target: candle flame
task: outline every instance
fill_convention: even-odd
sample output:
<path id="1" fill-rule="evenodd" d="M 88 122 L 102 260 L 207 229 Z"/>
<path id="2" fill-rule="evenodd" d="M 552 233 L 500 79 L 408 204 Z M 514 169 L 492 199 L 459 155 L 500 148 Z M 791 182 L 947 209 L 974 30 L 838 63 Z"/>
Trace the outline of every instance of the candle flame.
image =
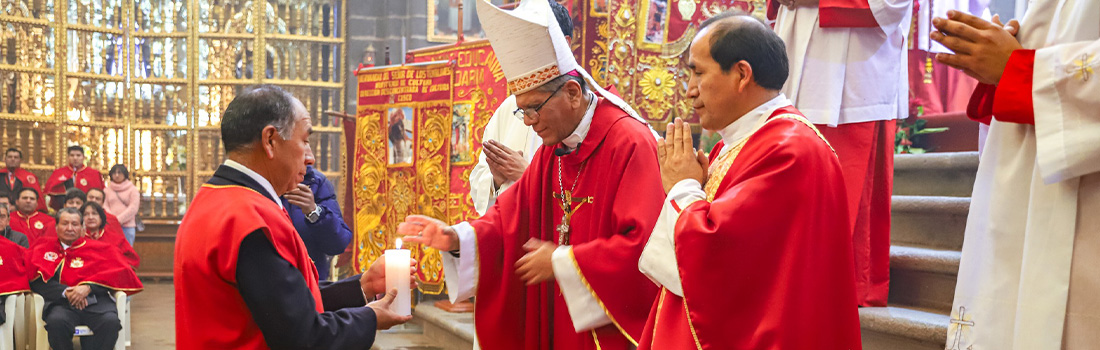
<path id="1" fill-rule="evenodd" d="M 401 249 L 402 245 L 402 240 L 399 238 L 397 238 L 395 244 L 395 249 Z"/>

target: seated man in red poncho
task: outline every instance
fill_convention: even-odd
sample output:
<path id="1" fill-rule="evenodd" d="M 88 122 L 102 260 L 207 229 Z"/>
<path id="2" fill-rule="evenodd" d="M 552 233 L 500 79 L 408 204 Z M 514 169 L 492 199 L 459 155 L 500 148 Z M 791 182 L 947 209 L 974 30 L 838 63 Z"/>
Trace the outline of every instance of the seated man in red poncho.
<path id="1" fill-rule="evenodd" d="M 42 296 L 45 300 L 42 317 L 44 321 L 50 347 L 56 350 L 73 350 L 72 339 L 77 325 L 87 325 L 95 335 L 81 337 L 81 348 L 86 350 L 111 349 L 117 340 L 121 326 L 113 296 L 116 290 L 132 294 L 142 291 L 142 285 L 132 268 L 126 264 L 118 250 L 102 242 L 84 238 L 83 215 L 75 208 L 62 208 L 57 214 L 57 238 L 45 237 L 34 245 L 28 260 L 32 273 L 30 286 L 32 291 Z"/>

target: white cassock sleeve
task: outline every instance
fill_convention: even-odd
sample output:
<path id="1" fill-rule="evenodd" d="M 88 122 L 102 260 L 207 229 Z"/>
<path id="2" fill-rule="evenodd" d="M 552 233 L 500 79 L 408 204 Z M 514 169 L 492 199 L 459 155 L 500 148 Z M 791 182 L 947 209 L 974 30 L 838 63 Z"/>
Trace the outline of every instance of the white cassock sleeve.
<path id="1" fill-rule="evenodd" d="M 1036 50 L 1033 74 L 1032 93 L 1037 143 L 1037 164 L 1044 182 L 1050 184 L 1081 176 L 1100 172 L 1100 73 L 1100 41 L 1091 41 L 1055 45 Z"/>
<path id="2" fill-rule="evenodd" d="M 454 303 L 471 298 L 475 295 L 478 283 L 479 273 L 479 267 L 476 235 L 472 226 L 466 221 L 451 227 L 456 231 L 460 241 L 459 258 L 448 252 L 440 252 L 444 269 L 444 276 L 450 302 Z"/>
<path id="3" fill-rule="evenodd" d="M 571 246 L 560 246 L 552 253 L 552 266 L 556 280 L 566 302 L 576 332 L 582 332 L 612 323 L 612 321 L 606 314 L 600 303 L 585 284 L 579 273 L 579 268 L 574 257 Z"/>
<path id="4" fill-rule="evenodd" d="M 494 183 L 493 176 L 489 169 L 484 151 L 479 151 L 478 161 L 471 171 L 469 182 L 470 182 L 470 195 L 474 205 L 475 209 L 480 215 L 484 215 L 488 209 L 494 203 L 498 193 L 506 188 L 509 184 L 504 184 L 499 188 L 495 188 Z M 510 98 L 497 108 L 493 115 L 486 125 L 481 141 L 496 140 L 501 140 L 500 130 L 501 118 L 510 118 L 513 116 L 505 114 L 506 109 L 514 109 L 514 107 L 509 107 L 507 101 L 514 101 L 514 98 Z"/>
<path id="5" fill-rule="evenodd" d="M 906 36 L 909 34 L 910 23 L 913 0 L 867 0 L 870 9 L 876 21 L 888 38 L 901 30 L 901 35 Z"/>
<path id="6" fill-rule="evenodd" d="M 706 199 L 706 195 L 698 181 L 693 179 L 687 179 L 679 182 L 670 190 L 655 227 L 641 255 L 639 262 L 639 270 L 653 281 L 678 296 L 684 296 L 675 251 L 675 226 L 682 209 L 697 201 Z"/>

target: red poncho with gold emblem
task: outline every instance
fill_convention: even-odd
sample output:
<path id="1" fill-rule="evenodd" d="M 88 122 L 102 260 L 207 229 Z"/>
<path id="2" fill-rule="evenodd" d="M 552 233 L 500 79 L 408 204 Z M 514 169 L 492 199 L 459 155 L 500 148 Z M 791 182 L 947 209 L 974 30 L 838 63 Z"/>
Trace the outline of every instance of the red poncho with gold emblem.
<path id="1" fill-rule="evenodd" d="M 28 258 L 32 280 L 40 278 L 44 281 L 52 279 L 57 272 L 61 274 L 59 282 L 70 287 L 85 284 L 96 284 L 117 291 L 122 291 L 130 295 L 140 292 L 143 287 L 134 270 L 125 261 L 120 252 L 115 248 L 105 243 L 81 237 L 74 241 L 68 249 L 64 249 L 59 239 L 54 238 L 47 241 L 40 241 L 34 245 Z M 59 272 L 58 266 L 63 266 Z"/>
<path id="2" fill-rule="evenodd" d="M 74 171 L 73 167 L 65 166 L 55 170 L 48 179 L 43 189 L 47 195 L 64 195 L 67 189 L 65 185 L 67 181 L 72 180 L 73 187 L 77 188 L 85 192 L 92 188 L 96 188 L 101 190 L 105 188 L 102 175 L 99 171 L 88 166 L 84 166 L 78 170 Z"/>

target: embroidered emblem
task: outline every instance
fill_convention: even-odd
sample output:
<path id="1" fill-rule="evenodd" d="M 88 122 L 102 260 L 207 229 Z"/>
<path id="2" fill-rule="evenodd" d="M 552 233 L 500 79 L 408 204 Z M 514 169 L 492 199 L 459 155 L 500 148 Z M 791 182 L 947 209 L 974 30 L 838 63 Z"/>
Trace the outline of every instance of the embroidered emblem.
<path id="1" fill-rule="evenodd" d="M 60 181 L 64 181 L 67 180 L 67 177 L 63 175 L 61 175 L 59 179 Z"/>
<path id="2" fill-rule="evenodd" d="M 966 309 L 963 305 L 959 307 L 958 315 L 950 320 L 949 329 L 948 333 L 952 335 L 953 339 L 949 344 L 948 350 L 960 350 L 962 345 L 964 342 L 964 331 L 967 336 L 970 332 L 969 327 L 973 327 L 975 323 L 972 319 L 971 315 L 966 314 Z M 972 350 L 974 346 L 970 345 L 966 350 Z"/>
<path id="3" fill-rule="evenodd" d="M 44 228 L 44 224 L 41 222 L 35 222 L 34 227 L 35 229 L 39 229 L 39 230 Z"/>
<path id="4" fill-rule="evenodd" d="M 70 267 L 73 268 L 80 268 L 84 266 L 83 259 L 79 257 L 75 257 L 70 263 Z"/>
<path id="5" fill-rule="evenodd" d="M 1074 60 L 1070 66 L 1066 68 L 1066 72 L 1074 75 L 1075 78 L 1080 79 L 1087 82 L 1095 72 L 1094 69 L 1098 64 L 1095 56 L 1088 53 L 1085 53 L 1081 55 L 1080 59 Z"/>
<path id="6" fill-rule="evenodd" d="M 52 262 L 56 261 L 58 257 L 57 253 L 53 252 L 46 252 L 44 256 L 44 259 L 48 261 Z"/>
<path id="7" fill-rule="evenodd" d="M 81 186 L 87 186 L 88 184 L 86 179 L 80 179 L 80 182 Z"/>
<path id="8" fill-rule="evenodd" d="M 31 176 L 27 178 L 29 184 L 35 184 L 37 180 L 36 179 L 34 176 Z"/>

